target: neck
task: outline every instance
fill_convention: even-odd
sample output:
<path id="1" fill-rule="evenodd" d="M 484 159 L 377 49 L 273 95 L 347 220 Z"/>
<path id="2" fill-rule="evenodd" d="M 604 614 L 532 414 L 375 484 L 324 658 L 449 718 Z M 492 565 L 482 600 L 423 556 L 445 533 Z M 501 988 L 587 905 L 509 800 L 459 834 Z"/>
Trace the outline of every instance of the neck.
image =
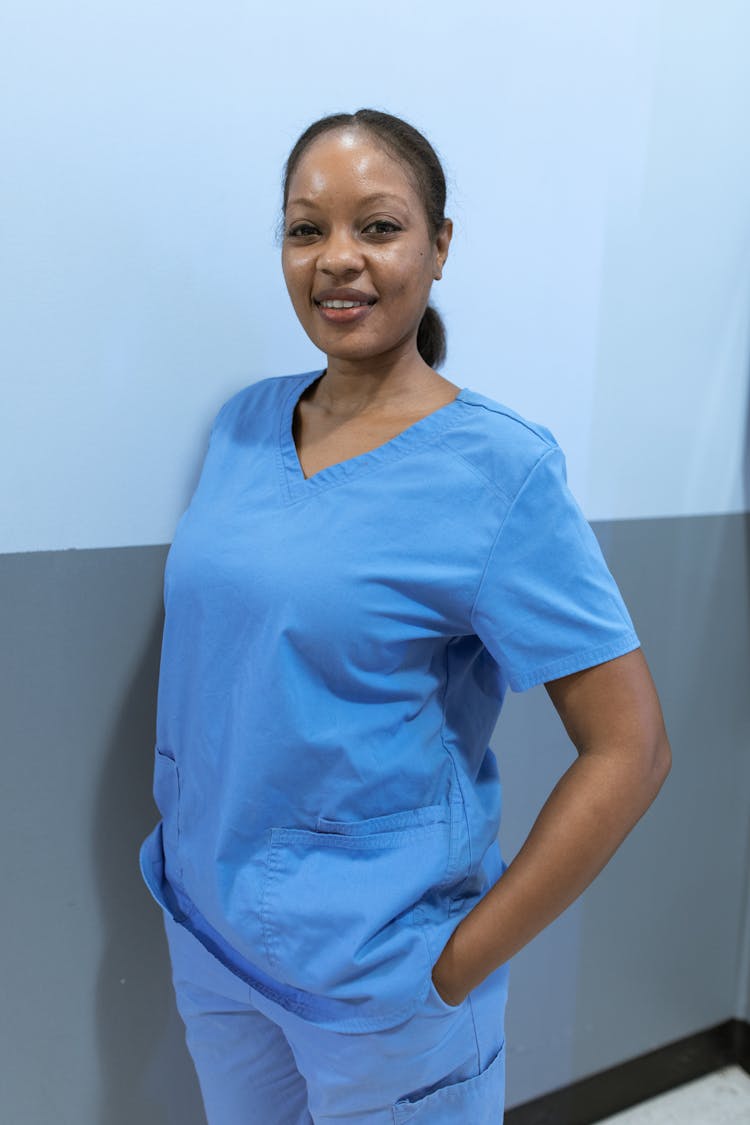
<path id="1" fill-rule="evenodd" d="M 418 399 L 444 380 L 426 364 L 415 348 L 398 356 L 382 356 L 361 360 L 345 359 L 329 356 L 325 373 L 314 385 L 314 397 L 310 400 L 328 413 L 350 417 L 360 413 L 392 408 L 394 405 Z"/>

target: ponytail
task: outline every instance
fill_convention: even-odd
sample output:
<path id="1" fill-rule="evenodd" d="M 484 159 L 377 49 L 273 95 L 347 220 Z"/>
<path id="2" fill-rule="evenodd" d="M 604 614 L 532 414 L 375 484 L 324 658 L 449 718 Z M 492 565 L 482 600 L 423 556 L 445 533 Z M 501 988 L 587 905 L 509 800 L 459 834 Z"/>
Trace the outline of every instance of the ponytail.
<path id="1" fill-rule="evenodd" d="M 443 363 L 446 357 L 446 333 L 441 317 L 433 306 L 428 305 L 419 326 L 417 337 L 417 348 L 421 357 L 430 367 L 437 368 Z"/>

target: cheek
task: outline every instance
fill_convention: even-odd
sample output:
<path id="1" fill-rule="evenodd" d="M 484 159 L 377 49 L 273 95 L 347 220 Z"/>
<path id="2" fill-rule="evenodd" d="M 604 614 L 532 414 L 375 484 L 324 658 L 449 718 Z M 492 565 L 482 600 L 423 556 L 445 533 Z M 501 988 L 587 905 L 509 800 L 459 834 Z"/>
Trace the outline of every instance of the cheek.
<path id="1" fill-rule="evenodd" d="M 395 259 L 382 259 L 380 265 L 383 272 L 381 276 L 387 276 L 389 280 L 389 290 L 395 297 L 421 299 L 429 292 L 432 280 L 431 262 L 423 250 L 416 249 L 407 256 L 400 256 Z"/>
<path id="2" fill-rule="evenodd" d="M 309 278 L 310 272 L 309 265 L 305 260 L 298 257 L 290 258 L 282 255 L 282 271 L 288 291 L 293 301 L 302 301 L 309 288 Z"/>

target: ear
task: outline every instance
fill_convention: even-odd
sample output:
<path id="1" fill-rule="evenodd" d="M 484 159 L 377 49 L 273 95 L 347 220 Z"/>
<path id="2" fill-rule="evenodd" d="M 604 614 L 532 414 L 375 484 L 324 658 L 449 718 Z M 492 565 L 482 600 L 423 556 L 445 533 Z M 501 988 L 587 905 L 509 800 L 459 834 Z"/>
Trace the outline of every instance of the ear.
<path id="1" fill-rule="evenodd" d="M 440 280 L 442 277 L 442 268 L 447 258 L 453 231 L 453 224 L 451 219 L 446 218 L 441 229 L 436 237 L 435 246 L 435 271 L 433 275 L 434 280 Z"/>

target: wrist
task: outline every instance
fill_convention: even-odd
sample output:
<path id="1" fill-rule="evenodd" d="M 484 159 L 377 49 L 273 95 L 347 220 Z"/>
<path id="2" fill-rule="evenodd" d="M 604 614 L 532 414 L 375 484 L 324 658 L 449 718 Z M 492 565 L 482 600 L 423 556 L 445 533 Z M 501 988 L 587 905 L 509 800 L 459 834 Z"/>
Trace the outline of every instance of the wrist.
<path id="1" fill-rule="evenodd" d="M 472 986 L 467 983 L 461 962 L 456 940 L 457 929 L 451 936 L 434 966 L 432 972 L 432 980 L 442 998 L 452 1006 L 458 1006 L 470 991 Z"/>

